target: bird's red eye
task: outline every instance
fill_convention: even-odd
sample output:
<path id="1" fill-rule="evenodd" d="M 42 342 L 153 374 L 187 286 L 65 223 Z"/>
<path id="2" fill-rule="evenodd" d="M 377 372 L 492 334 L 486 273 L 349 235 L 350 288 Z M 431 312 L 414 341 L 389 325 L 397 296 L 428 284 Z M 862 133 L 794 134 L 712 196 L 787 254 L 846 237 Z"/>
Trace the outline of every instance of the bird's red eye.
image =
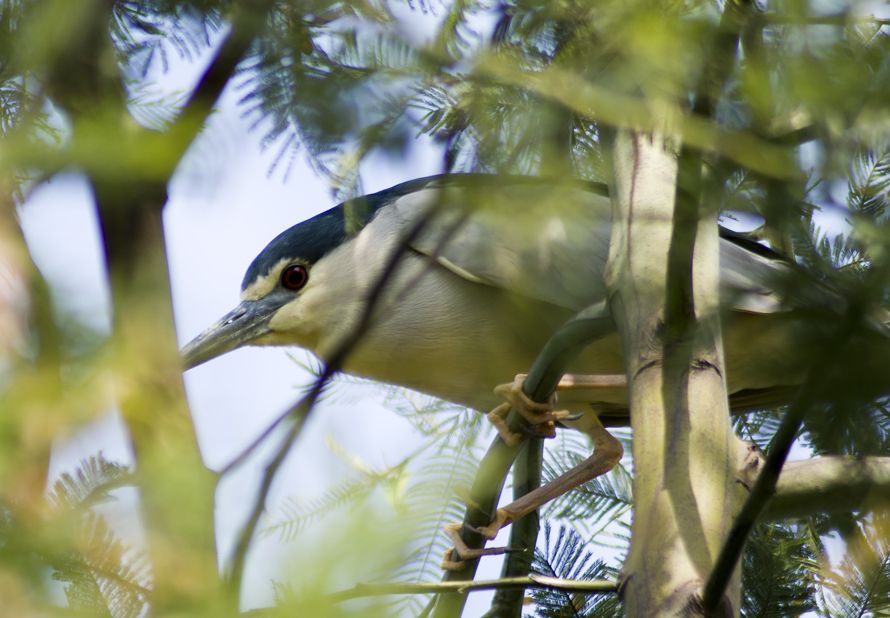
<path id="1" fill-rule="evenodd" d="M 308 281 L 308 272 L 306 267 L 300 264 L 294 264 L 286 267 L 282 272 L 281 277 L 281 283 L 287 290 L 297 291 L 303 288 Z"/>

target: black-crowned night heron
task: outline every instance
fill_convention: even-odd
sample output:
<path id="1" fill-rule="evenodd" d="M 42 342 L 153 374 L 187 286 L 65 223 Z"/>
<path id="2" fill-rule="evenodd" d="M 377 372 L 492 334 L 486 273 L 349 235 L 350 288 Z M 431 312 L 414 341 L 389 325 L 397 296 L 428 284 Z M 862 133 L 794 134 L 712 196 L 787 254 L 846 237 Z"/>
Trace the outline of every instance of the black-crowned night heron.
<path id="1" fill-rule="evenodd" d="M 374 313 L 373 323 L 341 367 L 347 373 L 404 386 L 480 410 L 491 410 L 502 401 L 492 387 L 528 369 L 550 335 L 576 312 L 607 299 L 604 278 L 609 246 L 611 208 L 603 187 L 590 183 L 476 175 L 453 175 L 420 179 L 347 202 L 282 232 L 252 261 L 243 280 L 240 305 L 183 348 L 185 363 L 190 368 L 243 345 L 297 345 L 326 359 L 353 330 L 366 309 L 367 298 L 395 251 L 403 252 Z M 788 266 L 777 253 L 723 229 L 721 236 L 721 295 L 727 316 L 724 333 L 729 394 L 734 408 L 775 401 L 801 380 L 799 364 L 789 359 L 788 347 L 794 336 L 795 319 L 772 292 L 776 277 Z M 627 417 L 627 394 L 622 380 L 606 380 L 590 390 L 571 391 L 559 404 L 587 415 L 586 430 L 597 439 L 597 415 L 613 423 Z M 618 335 L 614 332 L 589 345 L 568 370 L 588 376 L 622 376 L 625 370 Z M 422 218 L 426 223 L 405 248 L 406 237 Z M 583 419 L 565 419 L 564 424 L 586 424 Z M 621 455 L 613 450 L 610 463 Z"/>

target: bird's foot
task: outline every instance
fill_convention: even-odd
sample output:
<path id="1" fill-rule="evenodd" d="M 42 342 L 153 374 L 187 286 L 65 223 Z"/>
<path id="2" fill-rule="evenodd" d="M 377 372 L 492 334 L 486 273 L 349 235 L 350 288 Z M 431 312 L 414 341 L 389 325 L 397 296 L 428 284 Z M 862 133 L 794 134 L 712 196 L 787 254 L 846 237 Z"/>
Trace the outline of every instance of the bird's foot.
<path id="1" fill-rule="evenodd" d="M 544 403 L 535 402 L 528 397 L 522 388 L 526 375 L 521 373 L 514 378 L 513 382 L 499 385 L 493 391 L 505 401 L 488 414 L 489 421 L 494 425 L 504 442 L 511 446 L 517 444 L 523 439 L 522 435 L 511 431 L 507 426 L 506 417 L 511 409 L 515 409 L 531 426 L 533 435 L 550 438 L 555 437 L 557 421 L 572 417 L 571 411 L 563 410 L 554 410 L 554 399 Z"/>
<path id="2" fill-rule="evenodd" d="M 475 530 L 487 539 L 492 539 L 496 537 L 500 530 L 513 522 L 513 515 L 507 510 L 502 508 L 497 510 L 493 519 L 488 525 Z"/>
<path id="3" fill-rule="evenodd" d="M 481 548 L 477 549 L 468 547 L 461 536 L 460 532 L 462 524 L 447 524 L 444 529 L 446 534 L 451 540 L 454 546 L 446 551 L 440 566 L 445 570 L 454 571 L 463 570 L 469 561 L 475 560 L 487 555 L 500 555 L 512 551 L 506 547 Z M 476 530 L 484 535 L 483 530 Z M 487 536 L 486 534 L 486 538 L 494 538 Z"/>

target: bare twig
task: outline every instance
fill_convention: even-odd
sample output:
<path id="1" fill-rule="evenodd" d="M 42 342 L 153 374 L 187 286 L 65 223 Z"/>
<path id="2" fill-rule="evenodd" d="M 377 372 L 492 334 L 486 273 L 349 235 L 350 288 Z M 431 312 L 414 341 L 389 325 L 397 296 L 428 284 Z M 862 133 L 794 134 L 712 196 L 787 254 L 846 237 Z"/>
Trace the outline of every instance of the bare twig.
<path id="1" fill-rule="evenodd" d="M 704 589 L 702 604 L 705 615 L 711 616 L 716 610 L 733 573 L 746 541 L 758 518 L 775 491 L 776 482 L 792 445 L 800 429 L 806 413 L 814 402 L 812 393 L 815 383 L 812 377 L 801 387 L 799 397 L 790 408 L 773 439 L 773 447 L 749 496 L 738 515 L 717 559 Z"/>
<path id="2" fill-rule="evenodd" d="M 532 588 L 569 591 L 593 594 L 608 594 L 617 592 L 617 582 L 606 580 L 571 580 L 532 574 L 527 576 L 502 578 L 490 580 L 419 583 L 358 584 L 353 588 L 330 595 L 330 599 L 338 602 L 361 597 L 406 594 L 420 594 L 437 593 L 444 594 L 457 593 L 462 594 L 475 591 Z"/>
<path id="3" fill-rule="evenodd" d="M 226 576 L 227 585 L 234 591 L 240 586 L 247 555 L 273 481 L 281 465 L 286 458 L 306 419 L 319 397 L 324 387 L 337 370 L 333 365 L 328 364 L 322 374 L 313 385 L 309 393 L 283 415 L 281 420 L 292 419 L 293 424 L 283 439 L 274 456 L 265 468 L 260 487 L 250 515 L 238 534 L 232 558 Z"/>
<path id="4" fill-rule="evenodd" d="M 296 404 L 288 408 L 271 422 L 265 428 L 260 434 L 245 447 L 222 468 L 218 472 L 219 476 L 223 477 L 242 465 L 274 432 L 283 422 L 292 416 L 294 408 L 300 404 Z"/>

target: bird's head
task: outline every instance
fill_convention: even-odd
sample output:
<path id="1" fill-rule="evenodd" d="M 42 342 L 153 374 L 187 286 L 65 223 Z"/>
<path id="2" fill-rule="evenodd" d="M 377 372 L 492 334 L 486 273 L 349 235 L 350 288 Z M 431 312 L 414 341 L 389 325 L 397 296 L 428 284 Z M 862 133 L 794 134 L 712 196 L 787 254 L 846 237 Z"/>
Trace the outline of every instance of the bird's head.
<path id="1" fill-rule="evenodd" d="M 181 351 L 186 369 L 191 368 L 245 345 L 267 345 L 306 344 L 311 337 L 312 321 L 308 319 L 303 306 L 303 297 L 314 289 L 323 285 L 323 275 L 315 277 L 315 273 L 324 273 L 327 269 L 317 268 L 322 259 L 348 240 L 341 206 L 290 228 L 271 241 L 253 261 L 247 270 L 241 286 L 241 301 L 238 305 L 186 345 Z"/>

